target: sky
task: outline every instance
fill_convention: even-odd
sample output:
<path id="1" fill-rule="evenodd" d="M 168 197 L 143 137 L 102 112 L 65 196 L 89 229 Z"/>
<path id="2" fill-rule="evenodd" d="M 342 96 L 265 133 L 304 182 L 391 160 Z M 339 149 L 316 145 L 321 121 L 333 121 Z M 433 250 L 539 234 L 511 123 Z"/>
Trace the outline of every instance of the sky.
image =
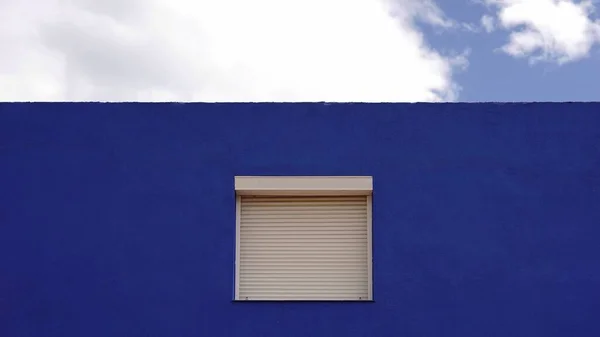
<path id="1" fill-rule="evenodd" d="M 357 102 L 449 102 L 600 101 L 600 20 L 598 0 L 220 0 L 0 0 L 0 101 L 169 101 L 192 102 L 293 102 L 304 101 Z"/>

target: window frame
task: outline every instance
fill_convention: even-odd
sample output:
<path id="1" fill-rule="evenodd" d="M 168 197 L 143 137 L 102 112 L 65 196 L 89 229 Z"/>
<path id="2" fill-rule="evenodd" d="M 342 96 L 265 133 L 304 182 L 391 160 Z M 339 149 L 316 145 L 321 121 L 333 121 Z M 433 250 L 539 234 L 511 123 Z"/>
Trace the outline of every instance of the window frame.
<path id="1" fill-rule="evenodd" d="M 373 250 L 372 229 L 373 207 L 372 203 L 373 183 L 373 176 L 234 176 L 235 192 L 235 250 L 234 271 L 235 275 L 234 284 L 234 301 L 250 302 L 263 301 L 255 300 L 241 299 L 239 295 L 241 265 L 240 261 L 241 247 L 241 210 L 242 196 L 362 196 L 366 196 L 367 228 L 367 298 L 358 300 L 330 300 L 324 299 L 315 301 L 340 302 L 348 301 L 365 302 L 373 302 Z M 287 299 L 275 299 L 267 301 L 295 301 Z"/>

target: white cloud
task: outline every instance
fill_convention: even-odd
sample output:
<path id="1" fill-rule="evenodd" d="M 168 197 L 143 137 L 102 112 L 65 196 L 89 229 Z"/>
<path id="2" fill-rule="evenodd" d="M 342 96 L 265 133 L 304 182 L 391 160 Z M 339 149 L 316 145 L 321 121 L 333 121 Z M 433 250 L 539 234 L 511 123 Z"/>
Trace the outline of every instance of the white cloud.
<path id="1" fill-rule="evenodd" d="M 199 101 L 435 101 L 456 99 L 459 87 L 452 79 L 453 72 L 466 63 L 456 62 L 456 57 L 442 55 L 427 45 L 423 35 L 416 28 L 415 19 L 444 28 L 454 26 L 433 2 L 421 0 L 168 0 L 0 0 L 0 44 L 12 47 L 0 49 L 0 101 L 40 100 L 161 101 L 168 100 Z"/>
<path id="2" fill-rule="evenodd" d="M 492 16 L 488 15 L 483 15 L 481 18 L 481 25 L 485 31 L 489 33 L 493 31 L 494 31 L 495 27 L 494 19 Z"/>
<path id="3" fill-rule="evenodd" d="M 462 30 L 466 32 L 475 33 L 479 33 L 480 31 L 480 29 L 477 24 L 463 22 L 461 25 Z"/>
<path id="4" fill-rule="evenodd" d="M 460 53 L 455 55 L 450 59 L 450 63 L 454 66 L 462 70 L 466 70 L 469 65 L 469 62 L 468 57 L 470 56 L 471 50 L 472 49 L 467 49 Z"/>
<path id="5" fill-rule="evenodd" d="M 398 17 L 405 21 L 409 21 L 415 18 L 423 22 L 431 24 L 435 26 L 446 28 L 453 28 L 457 26 L 457 23 L 453 20 L 447 17 L 436 4 L 433 0 L 385 0 L 387 5 L 389 5 L 393 16 Z M 372 1 L 370 2 L 375 2 L 378 0 Z"/>
<path id="6" fill-rule="evenodd" d="M 593 20 L 594 6 L 590 0 L 581 1 L 565 0 L 486 0 L 487 3 L 498 10 L 497 15 L 498 22 L 503 28 L 511 31 L 508 42 L 501 49 L 506 53 L 514 57 L 527 58 L 533 63 L 540 61 L 548 61 L 562 64 L 578 60 L 587 56 L 594 45 L 600 41 L 600 20 Z"/>

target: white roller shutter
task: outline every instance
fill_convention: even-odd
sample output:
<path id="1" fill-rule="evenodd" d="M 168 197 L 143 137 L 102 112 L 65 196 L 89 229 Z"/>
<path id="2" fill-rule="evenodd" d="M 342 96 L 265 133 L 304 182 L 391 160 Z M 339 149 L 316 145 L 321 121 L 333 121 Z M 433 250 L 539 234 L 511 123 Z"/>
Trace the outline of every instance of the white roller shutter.
<path id="1" fill-rule="evenodd" d="M 239 220 L 238 283 L 237 298 L 241 300 L 368 300 L 370 295 L 370 237 L 369 220 L 370 204 L 367 196 L 278 196 L 274 197 L 258 196 L 240 196 Z"/>

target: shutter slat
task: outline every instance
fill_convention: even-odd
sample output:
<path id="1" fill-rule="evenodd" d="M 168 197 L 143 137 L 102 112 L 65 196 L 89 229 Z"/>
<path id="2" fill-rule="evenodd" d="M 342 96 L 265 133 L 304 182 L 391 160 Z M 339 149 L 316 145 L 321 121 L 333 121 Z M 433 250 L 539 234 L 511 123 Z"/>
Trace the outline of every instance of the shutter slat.
<path id="1" fill-rule="evenodd" d="M 249 243 L 247 242 L 240 246 L 241 250 L 273 250 L 280 249 L 287 252 L 292 253 L 296 251 L 304 252 L 305 251 L 321 251 L 325 252 L 330 251 L 340 251 L 345 253 L 350 250 L 365 250 L 368 246 L 365 244 L 354 242 L 319 242 L 321 243 L 311 242 L 309 247 L 307 243 L 295 242 L 291 243 L 285 242 L 263 242 Z M 241 254 L 243 257 L 245 254 Z"/>
<path id="2" fill-rule="evenodd" d="M 242 214 L 251 215 L 285 214 L 295 215 L 304 214 L 308 211 L 313 215 L 332 216 L 338 215 L 341 213 L 345 215 L 354 215 L 358 214 L 364 216 L 366 208 L 365 206 L 359 208 L 357 207 L 284 207 L 267 207 L 259 209 L 258 208 L 242 209 Z"/>
<path id="3" fill-rule="evenodd" d="M 239 298 L 253 300 L 366 300 L 368 295 L 368 252 L 367 205 L 365 196 L 276 197 L 242 196 L 240 213 L 239 290 Z"/>
<path id="4" fill-rule="evenodd" d="M 350 221 L 359 221 L 366 220 L 366 216 L 359 214 L 344 214 L 343 212 L 337 215 L 335 214 L 328 214 L 329 216 L 324 215 L 312 214 L 297 213 L 295 214 L 291 213 L 273 214 L 267 213 L 260 215 L 247 215 L 242 212 L 242 216 L 247 220 L 258 220 L 262 221 L 271 219 L 276 220 L 279 222 L 285 222 L 289 219 L 296 220 L 311 220 L 308 222 L 317 221 L 327 222 L 331 219 Z"/>
<path id="5" fill-rule="evenodd" d="M 295 226 L 304 225 L 306 226 L 311 225 L 315 226 L 316 225 L 320 226 L 325 224 L 338 226 L 341 225 L 360 225 L 364 226 L 365 219 L 325 219 L 327 220 L 319 219 L 287 219 L 283 221 L 278 219 L 245 219 L 245 226 L 255 225 L 253 224 L 268 226 Z"/>
<path id="6" fill-rule="evenodd" d="M 286 234 L 289 232 L 297 233 L 312 232 L 316 229 L 311 227 L 318 227 L 319 230 L 324 232 L 331 231 L 339 232 L 341 228 L 347 231 L 366 231 L 363 223 L 358 223 L 322 224 L 315 224 L 305 223 L 300 226 L 293 224 L 281 223 L 279 224 L 270 224 L 266 225 L 258 224 L 250 226 L 246 226 L 241 228 L 242 231 L 248 231 L 249 233 L 256 232 L 260 232 L 264 234 L 262 231 L 271 232 L 271 227 L 276 226 L 281 233 Z"/>
<path id="7" fill-rule="evenodd" d="M 300 253 L 293 253 L 283 252 L 275 256 L 269 251 L 262 253 L 243 254 L 245 258 L 252 258 L 253 260 L 260 261 L 263 259 L 268 260 L 272 260 L 273 262 L 284 261 L 297 261 L 295 260 L 304 261 L 325 261 L 332 260 L 330 261 L 357 260 L 362 261 L 363 256 L 364 255 L 360 253 L 336 255 L 332 254 L 323 255 L 322 252 L 313 252 L 309 251 Z"/>
<path id="8" fill-rule="evenodd" d="M 346 227 L 340 226 L 340 228 L 327 228 L 324 226 L 307 226 L 303 228 L 272 228 L 278 226 L 271 226 L 271 228 L 247 228 L 241 229 L 242 235 L 265 237 L 276 237 L 293 239 L 302 236 L 308 236 L 312 237 L 317 236 L 321 237 L 330 236 L 336 239 L 340 235 L 344 236 L 353 235 L 363 235 L 367 232 L 365 229 L 358 226 L 352 226 Z"/>

